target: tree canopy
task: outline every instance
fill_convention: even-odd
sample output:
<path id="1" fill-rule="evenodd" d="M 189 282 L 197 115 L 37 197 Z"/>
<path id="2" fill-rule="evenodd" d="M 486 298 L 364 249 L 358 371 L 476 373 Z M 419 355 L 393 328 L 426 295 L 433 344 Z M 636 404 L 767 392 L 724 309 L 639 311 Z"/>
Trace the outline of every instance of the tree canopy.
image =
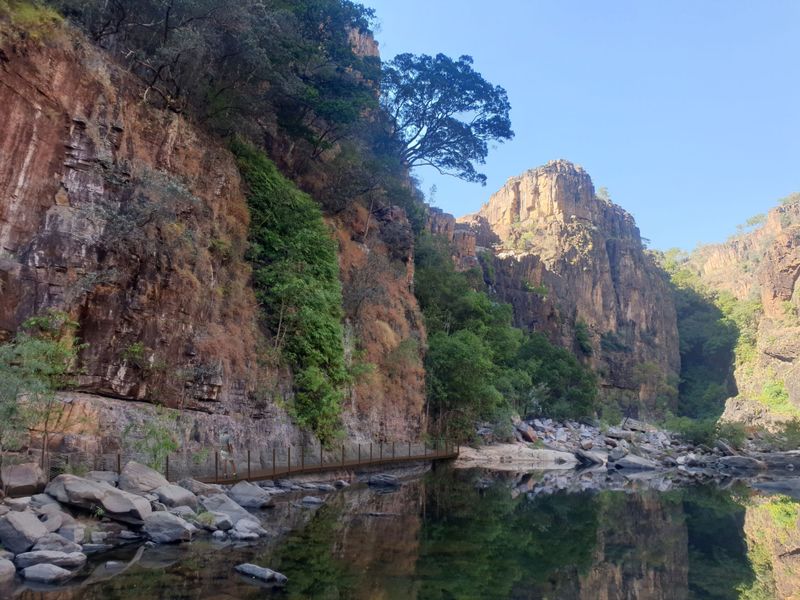
<path id="1" fill-rule="evenodd" d="M 487 82 L 472 66 L 474 62 L 470 56 L 462 56 L 455 60 L 442 54 L 433 56 L 404 53 L 383 65 L 382 82 L 382 103 L 390 118 L 391 135 L 401 148 L 402 158 L 409 167 L 428 165 L 445 174 L 452 175 L 467 181 L 485 183 L 487 177 L 476 170 L 475 164 L 484 164 L 490 141 L 504 141 L 514 137 L 509 116 L 510 106 L 505 89 Z"/>

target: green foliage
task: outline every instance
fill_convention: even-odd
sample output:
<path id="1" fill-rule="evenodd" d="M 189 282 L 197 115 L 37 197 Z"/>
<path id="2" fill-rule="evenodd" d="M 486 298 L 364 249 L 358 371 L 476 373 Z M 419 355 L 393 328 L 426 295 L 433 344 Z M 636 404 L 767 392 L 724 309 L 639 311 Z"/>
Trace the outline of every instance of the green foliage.
<path id="1" fill-rule="evenodd" d="M 543 284 L 534 285 L 527 281 L 524 282 L 524 287 L 526 291 L 540 296 L 545 297 L 548 295 L 549 291 L 548 287 Z"/>
<path id="2" fill-rule="evenodd" d="M 29 431 L 35 429 L 42 432 L 45 446 L 50 429 L 64 415 L 64 405 L 56 398 L 56 391 L 67 388 L 71 383 L 80 346 L 73 337 L 77 326 L 64 312 L 49 311 L 43 315 L 28 319 L 11 342 L 0 345 L 0 453 L 23 442 Z"/>
<path id="3" fill-rule="evenodd" d="M 684 416 L 679 417 L 671 416 L 666 419 L 665 428 L 678 434 L 686 441 L 693 444 L 704 444 L 710 447 L 718 440 L 722 440 L 737 448 L 742 446 L 746 438 L 746 433 L 743 424 L 727 422 L 718 422 L 713 418 L 697 419 Z"/>
<path id="4" fill-rule="evenodd" d="M 609 331 L 601 334 L 601 347 L 604 351 L 611 352 L 630 352 L 631 348 L 626 344 L 616 332 Z"/>
<path id="5" fill-rule="evenodd" d="M 593 347 L 591 342 L 591 338 L 587 324 L 584 321 L 578 320 L 575 325 L 575 340 L 580 351 L 586 356 L 591 356 L 593 352 Z"/>
<path id="6" fill-rule="evenodd" d="M 429 331 L 429 348 L 425 359 L 429 401 L 434 419 L 434 428 L 450 436 L 468 438 L 477 420 L 498 420 L 512 408 L 523 414 L 546 414 L 560 418 L 584 416 L 593 413 L 597 379 L 587 368 L 583 367 L 571 353 L 550 343 L 541 333 L 529 334 L 512 325 L 512 309 L 510 305 L 496 302 L 484 290 L 483 276 L 455 271 L 449 245 L 442 237 L 424 234 L 419 236 L 416 248 L 415 290 Z"/>
<path id="7" fill-rule="evenodd" d="M 177 433 L 177 412 L 157 406 L 153 415 L 145 415 L 141 423 L 129 424 L 123 431 L 123 440 L 130 444 L 131 448 L 136 452 L 145 456 L 145 463 L 154 470 L 160 471 L 164 469 L 167 456 L 179 448 Z"/>
<path id="8" fill-rule="evenodd" d="M 35 0 L 0 0 L 0 21 L 8 20 L 15 29 L 34 41 L 42 41 L 57 26 L 63 22 L 61 15 L 56 11 L 43 5 L 43 3 Z M 7 33 L 7 28 L 4 23 L 0 22 L 0 34 Z"/>
<path id="9" fill-rule="evenodd" d="M 397 56 L 383 67 L 381 86 L 381 101 L 390 118 L 391 137 L 401 148 L 400 155 L 408 166 L 426 165 L 468 181 L 485 183 L 487 177 L 475 170 L 475 163 L 484 164 L 490 142 L 507 140 L 513 137 L 509 115 L 510 105 L 505 90 L 488 82 L 472 68 L 473 59 L 466 55 L 454 60 L 442 54 L 418 56 L 406 53 Z"/>
<path id="10" fill-rule="evenodd" d="M 742 365 L 751 363 L 756 357 L 756 335 L 762 307 L 758 300 L 739 300 L 727 292 L 713 292 L 703 285 L 697 273 L 687 266 L 687 255 L 677 250 L 671 250 L 660 256 L 661 265 L 670 276 L 678 320 L 681 360 L 681 381 L 679 387 L 679 414 L 698 418 L 711 418 L 721 414 L 725 399 L 731 395 L 730 378 L 735 363 Z"/>
<path id="11" fill-rule="evenodd" d="M 775 413 L 793 415 L 800 414 L 800 411 L 790 403 L 789 396 L 783 381 L 772 381 L 765 384 L 758 398 L 759 402 L 767 406 Z"/>
<path id="12" fill-rule="evenodd" d="M 351 48 L 350 31 L 366 32 L 373 14 L 371 10 L 347 0 L 82 0 L 51 0 L 51 4 L 83 28 L 95 43 L 110 50 L 144 82 L 147 98 L 176 112 L 190 111 L 201 121 L 225 133 L 232 131 L 251 133 L 273 123 L 296 140 L 308 140 L 310 154 L 315 155 L 332 146 L 359 118 L 364 110 L 378 105 L 373 86 L 379 75 L 378 58 L 357 56 Z"/>
<path id="13" fill-rule="evenodd" d="M 736 422 L 723 421 L 717 423 L 716 430 L 716 437 L 728 443 L 735 448 L 742 448 L 747 438 L 747 433 L 744 424 Z"/>
<path id="14" fill-rule="evenodd" d="M 299 425 L 312 430 L 327 444 L 338 432 L 343 385 L 349 380 L 344 361 L 342 318 L 342 296 L 335 245 L 317 204 L 278 172 L 275 166 L 264 154 L 241 142 L 236 142 L 232 147 L 238 158 L 240 169 L 248 186 L 248 203 L 251 213 L 248 259 L 253 267 L 253 283 L 266 325 L 273 337 L 275 347 L 280 349 L 295 375 L 295 396 L 293 411 Z"/>

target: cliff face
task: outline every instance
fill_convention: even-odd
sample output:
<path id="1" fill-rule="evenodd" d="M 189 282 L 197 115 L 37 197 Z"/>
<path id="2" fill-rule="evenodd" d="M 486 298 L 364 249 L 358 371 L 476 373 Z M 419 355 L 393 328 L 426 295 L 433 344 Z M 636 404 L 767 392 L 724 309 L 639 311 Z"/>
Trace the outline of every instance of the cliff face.
<path id="1" fill-rule="evenodd" d="M 796 367 L 800 352 L 800 226 L 800 198 L 796 194 L 783 204 L 769 211 L 762 224 L 752 231 L 738 235 L 721 244 L 704 246 L 693 252 L 687 263 L 705 285 L 712 290 L 729 292 L 740 301 L 759 301 L 761 311 L 759 315 L 753 355 L 735 365 L 734 376 L 738 395 L 728 401 L 724 417 L 735 420 L 769 423 L 786 419 L 794 411 L 800 410 L 800 376 Z M 764 386 L 772 383 L 783 384 L 788 398 L 788 404 L 783 411 L 771 409 L 759 401 Z"/>
<path id="2" fill-rule="evenodd" d="M 138 83 L 72 30 L 63 26 L 39 44 L 0 37 L 0 97 L 4 116 L 0 127 L 0 339 L 9 339 L 25 319 L 51 308 L 67 312 L 78 324 L 77 336 L 86 346 L 81 352 L 80 391 L 127 400 L 140 400 L 262 423 L 260 438 L 298 436 L 275 401 L 291 395 L 291 374 L 274 362 L 265 365 L 258 311 L 246 261 L 248 210 L 237 167 L 226 147 L 178 114 L 149 107 Z M 358 394 L 345 407 L 349 431 L 370 430 L 375 419 L 382 419 L 391 440 L 416 436 L 421 425 L 423 384 L 419 354 L 387 373 L 388 355 L 406 337 L 424 338 L 418 307 L 410 290 L 411 250 L 378 241 L 372 251 L 393 267 L 380 276 L 388 294 L 399 293 L 388 317 L 378 318 L 380 298 L 365 298 L 361 307 L 375 328 L 384 328 L 398 339 L 380 343 L 365 342 L 366 359 L 376 364 L 380 393 Z M 342 275 L 347 297 L 354 259 L 348 249 L 360 224 L 353 218 L 332 221 L 342 249 Z M 402 211 L 381 217 L 373 235 L 379 238 L 386 230 L 409 229 Z M 280 432 L 271 426 L 282 422 Z"/>
<path id="3" fill-rule="evenodd" d="M 648 409 L 675 401 L 669 388 L 679 369 L 678 339 L 675 311 L 665 279 L 644 250 L 638 230 L 632 217 L 618 206 L 597 197 L 588 173 L 567 161 L 555 161 L 509 180 L 476 214 L 458 218 L 458 229 L 467 228 L 475 234 L 478 249 L 493 249 L 493 268 L 485 274 L 501 299 L 513 305 L 516 323 L 523 328 L 544 331 L 553 341 L 576 352 L 598 371 L 607 396 Z"/>

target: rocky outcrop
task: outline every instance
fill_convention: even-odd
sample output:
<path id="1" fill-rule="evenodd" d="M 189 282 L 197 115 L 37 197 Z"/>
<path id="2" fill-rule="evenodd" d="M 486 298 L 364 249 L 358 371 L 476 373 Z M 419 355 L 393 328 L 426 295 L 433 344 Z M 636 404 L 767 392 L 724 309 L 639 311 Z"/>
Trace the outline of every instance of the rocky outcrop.
<path id="1" fill-rule="evenodd" d="M 723 243 L 699 247 L 689 257 L 684 266 L 694 272 L 709 290 L 731 293 L 737 300 L 750 303 L 756 309 L 757 329 L 755 336 L 755 352 L 735 365 L 734 376 L 737 395 L 727 401 L 723 418 L 771 427 L 791 416 L 791 409 L 778 412 L 758 401 L 766 384 L 782 383 L 788 397 L 789 406 L 800 411 L 800 373 L 796 367 L 800 351 L 800 195 L 795 194 L 764 215 L 762 223 L 751 230 L 742 232 Z"/>
<path id="2" fill-rule="evenodd" d="M 291 400 L 292 374 L 258 358 L 263 339 L 247 261 L 248 210 L 236 162 L 224 144 L 181 115 L 157 109 L 144 101 L 141 83 L 65 25 L 49 32 L 46 43 L 0 37 L 0 95 L 5 117 L 0 125 L 0 286 L 0 342 L 12 337 L 26 319 L 53 309 L 65 312 L 77 323 L 76 337 L 81 341 L 78 391 L 99 396 L 150 402 L 213 416 L 208 422 L 283 442 L 298 443 L 302 436 L 281 407 Z M 345 426 L 352 436 L 379 434 L 385 439 L 416 439 L 423 427 L 424 377 L 421 360 L 424 338 L 422 319 L 411 288 L 413 235 L 403 210 L 393 207 L 372 212 L 356 203 L 330 220 L 341 245 L 341 270 L 345 297 L 352 299 L 378 285 L 378 292 L 356 301 L 359 315 L 348 308 L 348 355 L 378 366 L 368 378 L 357 384 L 346 406 Z M 369 36 L 357 35 L 352 40 L 362 54 L 372 56 L 378 50 Z M 394 360 L 402 342 L 417 348 L 407 361 Z M 56 431 L 54 448 L 64 450 L 70 438 Z M 108 447 L 121 429 L 91 443 Z M 199 435 L 217 441 L 220 430 L 207 429 Z M 244 447 L 248 437 L 230 434 L 236 447 Z M 370 256 L 380 272 L 375 279 L 366 265 Z"/>
<path id="3" fill-rule="evenodd" d="M 678 339 L 675 310 L 665 278 L 646 252 L 632 216 L 610 201 L 597 197 L 590 176 L 580 167 L 560 159 L 511 179 L 483 205 L 478 213 L 459 218 L 454 231 L 467 226 L 474 234 L 476 246 L 493 248 L 495 257 L 491 269 L 485 269 L 485 279 L 501 299 L 513 305 L 516 324 L 528 330 L 544 331 L 553 341 L 572 350 L 598 371 L 606 395 L 653 412 L 659 399 L 661 404 L 675 402 L 670 386 L 679 369 Z"/>

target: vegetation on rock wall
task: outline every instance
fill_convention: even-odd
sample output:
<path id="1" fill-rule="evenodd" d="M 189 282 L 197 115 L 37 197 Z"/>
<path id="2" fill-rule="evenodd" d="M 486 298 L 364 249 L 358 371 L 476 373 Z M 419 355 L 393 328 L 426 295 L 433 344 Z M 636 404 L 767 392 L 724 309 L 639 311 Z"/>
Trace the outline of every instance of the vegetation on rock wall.
<path id="1" fill-rule="evenodd" d="M 660 256 L 662 266 L 670 276 L 677 310 L 681 358 L 681 380 L 679 388 L 679 414 L 699 419 L 706 418 L 716 419 L 722 412 L 725 399 L 733 395 L 731 375 L 735 364 L 743 365 L 753 361 L 755 354 L 755 338 L 761 310 L 760 300 L 739 301 L 729 292 L 716 292 L 707 288 L 695 272 L 686 267 L 687 256 L 677 250 L 672 250 Z"/>
<path id="2" fill-rule="evenodd" d="M 279 173 L 275 165 L 261 152 L 241 142 L 235 142 L 233 148 L 249 190 L 247 196 L 251 214 L 248 257 L 253 267 L 253 285 L 274 345 L 293 370 L 295 389 L 293 411 L 299 424 L 312 430 L 326 443 L 338 432 L 343 386 L 347 379 L 344 357 L 342 318 L 342 293 L 339 279 L 336 247 L 316 202 Z"/>
<path id="3" fill-rule="evenodd" d="M 434 429 L 449 435 L 468 437 L 475 421 L 483 419 L 501 421 L 507 419 L 512 409 L 524 415 L 543 414 L 560 418 L 575 418 L 592 414 L 597 390 L 595 376 L 568 351 L 553 345 L 540 333 L 530 334 L 512 326 L 512 307 L 491 298 L 484 288 L 482 273 L 477 270 L 458 272 L 454 267 L 451 249 L 445 238 L 423 234 L 417 240 L 415 290 L 424 314 L 429 335 L 429 346 L 426 361 L 430 408 L 432 412 Z"/>

